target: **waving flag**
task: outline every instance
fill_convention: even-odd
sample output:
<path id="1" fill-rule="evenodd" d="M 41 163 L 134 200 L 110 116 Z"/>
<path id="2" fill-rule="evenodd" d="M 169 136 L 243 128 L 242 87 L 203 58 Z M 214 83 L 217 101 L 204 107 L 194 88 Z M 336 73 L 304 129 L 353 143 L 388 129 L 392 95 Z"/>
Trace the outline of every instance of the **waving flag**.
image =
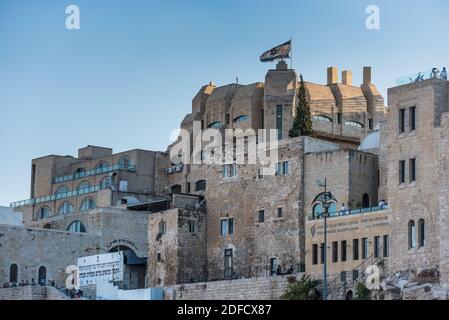
<path id="1" fill-rule="evenodd" d="M 290 58 L 291 43 L 291 39 L 290 41 L 275 47 L 267 51 L 260 56 L 260 61 L 263 62 L 269 62 L 277 59 Z"/>

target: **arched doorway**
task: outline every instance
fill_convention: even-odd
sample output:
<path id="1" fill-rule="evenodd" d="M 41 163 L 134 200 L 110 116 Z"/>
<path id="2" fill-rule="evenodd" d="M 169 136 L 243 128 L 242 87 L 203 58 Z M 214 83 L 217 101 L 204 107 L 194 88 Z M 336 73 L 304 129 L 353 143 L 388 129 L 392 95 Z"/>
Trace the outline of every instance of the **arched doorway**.
<path id="1" fill-rule="evenodd" d="M 9 282 L 12 283 L 18 283 L 18 268 L 17 264 L 13 263 L 15 264 L 11 264 L 10 269 L 10 273 Z"/>
<path id="2" fill-rule="evenodd" d="M 145 287 L 145 283 L 146 269 L 147 258 L 142 258 L 138 257 L 134 251 L 127 246 L 121 245 L 113 247 L 108 252 L 123 252 L 123 280 L 119 285 L 121 289 L 129 290 L 134 289 L 140 289 Z"/>
<path id="3" fill-rule="evenodd" d="M 350 290 L 346 293 L 345 300 L 353 300 L 353 292 L 354 291 Z"/>
<path id="4" fill-rule="evenodd" d="M 38 283 L 41 285 L 45 285 L 46 283 L 46 268 L 44 266 L 40 266 L 38 272 Z"/>
<path id="5" fill-rule="evenodd" d="M 365 193 L 362 198 L 362 204 L 363 208 L 369 208 L 370 206 L 370 202 L 369 195 Z"/>

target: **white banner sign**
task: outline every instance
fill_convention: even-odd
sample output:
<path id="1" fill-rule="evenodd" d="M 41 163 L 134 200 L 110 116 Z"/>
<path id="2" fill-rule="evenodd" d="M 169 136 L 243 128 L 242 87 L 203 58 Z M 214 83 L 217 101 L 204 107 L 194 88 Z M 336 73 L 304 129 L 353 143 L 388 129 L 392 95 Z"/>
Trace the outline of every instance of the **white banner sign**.
<path id="1" fill-rule="evenodd" d="M 78 266 L 78 285 L 81 286 L 95 284 L 99 281 L 123 281 L 123 271 L 124 267 L 123 258 L 123 252 L 113 252 L 115 253 L 110 253 L 90 256 L 78 258 L 77 264 Z"/>

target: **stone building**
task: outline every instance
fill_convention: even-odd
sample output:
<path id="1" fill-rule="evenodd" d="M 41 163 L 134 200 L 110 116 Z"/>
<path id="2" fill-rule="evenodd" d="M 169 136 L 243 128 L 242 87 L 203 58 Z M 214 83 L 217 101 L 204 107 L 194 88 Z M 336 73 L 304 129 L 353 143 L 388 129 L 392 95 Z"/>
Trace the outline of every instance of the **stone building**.
<path id="1" fill-rule="evenodd" d="M 111 149 L 89 146 L 80 150 L 77 158 L 54 155 L 32 160 L 31 199 L 11 204 L 15 209 L 24 213 L 25 227 L 0 226 L 11 239 L 16 237 L 25 243 L 30 233 L 38 239 L 55 243 L 77 238 L 77 250 L 66 256 L 69 260 L 86 252 L 97 253 L 124 250 L 132 254 L 138 263 L 130 268 L 140 284 L 146 272 L 145 286 L 150 287 L 170 287 L 187 297 L 207 295 L 208 282 L 215 297 L 232 297 L 218 292 L 227 279 L 237 281 L 240 294 L 248 284 L 244 278 L 261 278 L 258 288 L 263 292 L 269 286 L 276 287 L 272 295 L 277 298 L 290 277 L 305 272 L 321 280 L 324 260 L 324 203 L 329 202 L 327 224 L 327 258 L 329 282 L 337 286 L 362 279 L 366 266 L 382 261 L 386 273 L 438 266 L 442 283 L 448 283 L 448 201 L 446 196 L 449 186 L 446 178 L 449 138 L 449 83 L 436 78 L 389 89 L 389 110 L 384 109 L 384 101 L 371 80 L 371 68 L 364 67 L 362 85 L 353 86 L 351 71 L 343 71 L 340 84 L 336 67 L 329 68 L 327 85 L 305 82 L 307 97 L 310 103 L 315 137 L 288 137 L 295 113 L 295 106 L 299 83 L 297 73 L 281 61 L 274 70 L 269 70 L 264 81 L 248 85 L 232 84 L 218 87 L 211 83 L 202 87 L 192 100 L 192 110 L 180 124 L 192 141 L 201 137 L 195 126 L 202 130 L 212 128 L 221 130 L 277 129 L 278 145 L 269 143 L 268 153 L 277 152 L 274 174 L 263 174 L 261 163 L 248 163 L 250 148 L 244 144 L 244 163 L 239 163 L 236 154 L 237 142 L 233 140 L 228 154 L 218 163 L 206 162 L 212 153 L 197 152 L 191 143 L 185 151 L 189 160 L 199 156 L 201 163 L 175 162 L 170 153 L 177 144 L 169 146 L 167 152 L 136 150 L 114 154 Z M 33 260 L 28 267 L 31 277 L 44 262 L 53 276 L 62 277 L 61 265 L 71 262 L 50 257 L 48 261 Z M 14 253 L 3 253 L 0 280 L 8 279 L 10 264 L 25 265 L 24 261 L 13 262 Z M 28 246 L 31 254 L 37 256 L 38 247 Z M 249 141 L 253 134 L 248 130 L 244 135 Z"/>

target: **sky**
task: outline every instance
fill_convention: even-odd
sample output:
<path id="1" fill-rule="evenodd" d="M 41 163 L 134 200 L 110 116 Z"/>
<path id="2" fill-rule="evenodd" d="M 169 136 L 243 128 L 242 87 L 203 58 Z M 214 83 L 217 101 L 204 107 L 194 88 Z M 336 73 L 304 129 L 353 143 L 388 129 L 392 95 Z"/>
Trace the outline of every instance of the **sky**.
<path id="1" fill-rule="evenodd" d="M 363 65 L 373 66 L 373 81 L 386 98 L 388 87 L 394 86 L 397 78 L 449 64 L 448 58 L 449 2 L 445 0 L 418 1 L 414 0 L 290 0 L 286 1 L 244 0 L 166 0 L 162 1 L 122 0 L 0 0 L 0 205 L 29 198 L 31 159 L 51 154 L 76 155 L 77 149 L 89 144 L 110 147 L 116 152 L 137 148 L 156 150 L 165 150 L 170 141 L 171 132 L 178 127 L 184 116 L 191 111 L 191 100 L 202 86 L 212 81 L 218 85 L 233 83 L 237 76 L 241 85 L 263 81 L 267 70 L 275 66 L 270 63 L 261 63 L 258 58 L 264 51 L 293 38 L 293 67 L 304 76 L 305 80 L 325 84 L 326 68 L 330 66 L 352 70 L 355 86 L 361 83 Z M 380 30 L 368 30 L 365 25 L 367 5 L 377 5 L 380 10 Z M 66 30 L 66 8 L 76 4 L 80 10 L 80 30 Z"/>

